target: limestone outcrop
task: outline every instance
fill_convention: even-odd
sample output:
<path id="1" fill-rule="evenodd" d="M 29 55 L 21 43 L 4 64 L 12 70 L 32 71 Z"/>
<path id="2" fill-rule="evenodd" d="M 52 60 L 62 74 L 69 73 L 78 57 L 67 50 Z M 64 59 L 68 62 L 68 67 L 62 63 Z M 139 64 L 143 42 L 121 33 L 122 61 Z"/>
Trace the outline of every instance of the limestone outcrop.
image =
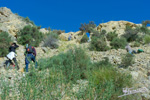
<path id="1" fill-rule="evenodd" d="M 11 10 L 5 7 L 1 7 L 0 10 L 0 32 L 6 31 L 7 32 L 11 34 L 9 35 L 15 36 L 17 32 L 25 26 L 29 24 L 30 23 L 26 23 L 23 18 L 18 15 L 11 12 Z"/>
<path id="2" fill-rule="evenodd" d="M 108 32 L 111 32 L 116 31 L 116 34 L 117 32 L 119 36 L 123 34 L 127 25 L 133 28 L 134 28 L 139 25 L 141 24 L 135 24 L 131 22 L 125 21 L 109 21 L 111 22 L 103 23 L 99 24 L 97 28 L 98 31 L 105 30 Z"/>

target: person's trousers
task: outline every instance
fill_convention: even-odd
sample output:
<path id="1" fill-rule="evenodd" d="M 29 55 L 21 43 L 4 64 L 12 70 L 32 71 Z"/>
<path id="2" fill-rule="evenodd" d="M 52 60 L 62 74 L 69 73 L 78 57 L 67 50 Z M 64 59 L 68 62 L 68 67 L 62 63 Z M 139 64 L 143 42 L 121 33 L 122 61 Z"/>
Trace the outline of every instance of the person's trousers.
<path id="1" fill-rule="evenodd" d="M 7 68 L 11 65 L 9 64 L 13 64 L 11 60 L 10 59 L 5 62 L 5 63 L 7 67 Z M 19 68 L 16 58 L 13 58 L 13 60 L 15 64 L 16 65 L 18 70 L 19 70 Z"/>
<path id="2" fill-rule="evenodd" d="M 28 71 L 28 66 L 31 60 L 32 61 L 35 63 L 35 68 L 37 68 L 37 63 L 34 55 L 32 54 L 27 54 L 25 60 L 26 67 L 25 68 L 27 73 Z"/>

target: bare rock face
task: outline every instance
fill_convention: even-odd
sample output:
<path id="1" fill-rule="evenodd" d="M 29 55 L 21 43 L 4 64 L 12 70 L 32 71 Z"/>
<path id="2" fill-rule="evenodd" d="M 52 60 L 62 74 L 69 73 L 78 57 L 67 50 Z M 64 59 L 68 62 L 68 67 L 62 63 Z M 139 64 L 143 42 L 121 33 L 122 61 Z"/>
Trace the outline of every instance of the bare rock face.
<path id="1" fill-rule="evenodd" d="M 49 31 L 44 28 L 40 29 L 39 31 L 45 34 L 49 32 Z"/>
<path id="2" fill-rule="evenodd" d="M 128 25 L 133 28 L 141 24 L 135 24 L 131 22 L 125 21 L 110 21 L 110 22 L 99 24 L 99 26 L 97 28 L 98 31 L 105 30 L 108 32 L 111 32 L 116 31 L 116 34 L 117 32 L 119 36 L 123 34 L 127 25 Z"/>
<path id="3" fill-rule="evenodd" d="M 16 36 L 16 33 L 25 26 L 29 24 L 24 21 L 22 20 L 24 19 L 16 14 L 13 14 L 10 9 L 9 9 L 5 7 L 1 7 L 0 10 L 0 32 L 6 31 L 7 32 L 11 34 L 9 35 Z"/>

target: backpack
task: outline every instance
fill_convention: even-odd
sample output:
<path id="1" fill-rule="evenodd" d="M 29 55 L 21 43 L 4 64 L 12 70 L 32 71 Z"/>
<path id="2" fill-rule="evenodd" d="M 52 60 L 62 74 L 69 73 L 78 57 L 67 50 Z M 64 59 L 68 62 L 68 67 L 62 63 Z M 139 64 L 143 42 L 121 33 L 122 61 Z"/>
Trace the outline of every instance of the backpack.
<path id="1" fill-rule="evenodd" d="M 27 48 L 27 52 L 29 53 L 33 53 L 33 49 L 32 48 L 34 47 L 30 46 Z"/>

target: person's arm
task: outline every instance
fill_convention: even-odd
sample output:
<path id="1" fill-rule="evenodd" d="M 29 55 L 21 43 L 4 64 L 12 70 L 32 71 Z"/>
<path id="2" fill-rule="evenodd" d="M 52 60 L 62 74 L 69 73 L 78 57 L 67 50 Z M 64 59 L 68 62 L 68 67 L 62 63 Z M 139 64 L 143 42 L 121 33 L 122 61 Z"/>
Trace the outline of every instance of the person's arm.
<path id="1" fill-rule="evenodd" d="M 36 52 L 35 48 L 32 48 L 33 52 L 33 55 L 36 56 Z"/>
<path id="2" fill-rule="evenodd" d="M 15 45 L 15 49 L 19 47 L 18 45 Z"/>

